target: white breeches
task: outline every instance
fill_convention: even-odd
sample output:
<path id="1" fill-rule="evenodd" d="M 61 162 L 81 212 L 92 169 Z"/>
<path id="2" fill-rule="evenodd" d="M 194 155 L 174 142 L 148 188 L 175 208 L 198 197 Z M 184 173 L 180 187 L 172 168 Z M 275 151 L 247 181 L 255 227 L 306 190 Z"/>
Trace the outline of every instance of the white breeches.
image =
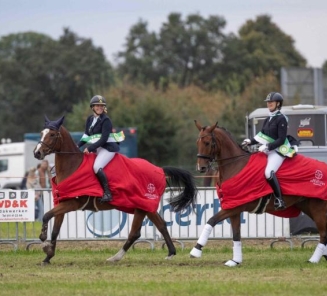
<path id="1" fill-rule="evenodd" d="M 97 173 L 100 168 L 104 168 L 113 158 L 115 156 L 116 152 L 111 152 L 101 147 L 100 146 L 97 150 L 97 154 L 93 167 L 94 173 Z"/>
<path id="2" fill-rule="evenodd" d="M 266 179 L 269 179 L 271 176 L 271 171 L 273 171 L 276 173 L 282 164 L 285 158 L 281 156 L 274 150 L 267 152 L 267 163 L 265 171 L 265 175 Z"/>

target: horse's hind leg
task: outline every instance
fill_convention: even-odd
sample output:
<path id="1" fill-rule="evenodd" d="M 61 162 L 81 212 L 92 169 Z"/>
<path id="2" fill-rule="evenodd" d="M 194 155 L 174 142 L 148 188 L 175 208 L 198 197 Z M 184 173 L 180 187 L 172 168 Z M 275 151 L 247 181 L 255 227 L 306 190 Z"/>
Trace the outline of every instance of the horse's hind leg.
<path id="1" fill-rule="evenodd" d="M 50 260 L 53 256 L 54 258 L 55 253 L 57 238 L 59 234 L 62 223 L 64 218 L 64 214 L 62 214 L 55 216 L 55 217 L 53 229 L 51 236 L 51 242 L 49 243 L 44 243 L 43 247 L 43 251 L 46 253 L 46 257 L 43 261 L 42 263 L 45 264 L 50 264 Z M 43 225 L 42 230 L 44 227 Z M 41 234 L 42 235 L 43 231 Z"/>
<path id="2" fill-rule="evenodd" d="M 327 256 L 327 231 L 326 227 L 327 223 L 326 215 L 327 207 L 327 202 L 323 200 L 317 199 L 307 199 L 307 207 L 302 208 L 302 211 L 314 220 L 315 223 L 319 232 L 320 237 L 320 241 L 316 248 L 314 253 L 308 261 L 312 263 L 318 263 L 322 256 Z"/>
<path id="3" fill-rule="evenodd" d="M 150 219 L 163 236 L 167 246 L 168 250 L 168 256 L 165 258 L 168 259 L 172 259 L 176 254 L 176 249 L 168 232 L 167 228 L 166 223 L 162 217 L 156 212 L 154 213 L 147 213 L 148 218 Z"/>
<path id="4" fill-rule="evenodd" d="M 141 231 L 142 223 L 147 212 L 137 209 L 134 212 L 134 216 L 131 229 L 127 240 L 121 249 L 113 256 L 107 259 L 107 261 L 113 262 L 120 261 L 128 250 L 141 235 Z"/>

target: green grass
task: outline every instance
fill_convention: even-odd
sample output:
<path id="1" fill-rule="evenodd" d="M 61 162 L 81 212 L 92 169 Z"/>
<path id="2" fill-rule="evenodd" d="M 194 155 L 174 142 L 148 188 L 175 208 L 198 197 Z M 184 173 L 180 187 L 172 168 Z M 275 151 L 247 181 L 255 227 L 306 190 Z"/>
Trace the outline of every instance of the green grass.
<path id="1" fill-rule="evenodd" d="M 285 247 L 270 249 L 269 244 L 243 248 L 243 264 L 235 268 L 224 267 L 223 262 L 232 258 L 231 248 L 212 246 L 204 249 L 202 259 L 190 259 L 189 254 L 191 248 L 187 247 L 183 250 L 177 248 L 178 254 L 171 260 L 165 260 L 167 249 L 163 250 L 157 246 L 155 250 L 139 247 L 130 250 L 119 263 L 109 263 L 105 260 L 116 253 L 120 247 L 115 246 L 111 249 L 100 247 L 93 249 L 92 242 L 84 247 L 74 248 L 66 244 L 66 248 L 62 248 L 59 241 L 56 256 L 51 260 L 52 264 L 48 266 L 41 266 L 40 262 L 44 259 L 45 255 L 37 244 L 31 251 L 19 250 L 15 252 L 7 249 L 0 251 L 0 295 L 107 295 L 257 295 L 327 295 L 325 282 L 327 263 L 323 258 L 318 265 L 305 262 L 311 257 L 314 247 L 301 248 L 296 246 L 293 250 Z"/>
<path id="2" fill-rule="evenodd" d="M 23 223 L 19 222 L 15 223 L 9 223 L 3 222 L 5 223 L 0 223 L 0 240 L 15 239 L 16 239 L 16 235 L 20 238 L 24 238 L 29 239 L 37 239 L 41 231 L 42 223 L 42 222 L 35 221 L 37 222 L 27 222 Z M 17 234 L 16 233 L 16 229 L 19 229 L 18 230 Z"/>

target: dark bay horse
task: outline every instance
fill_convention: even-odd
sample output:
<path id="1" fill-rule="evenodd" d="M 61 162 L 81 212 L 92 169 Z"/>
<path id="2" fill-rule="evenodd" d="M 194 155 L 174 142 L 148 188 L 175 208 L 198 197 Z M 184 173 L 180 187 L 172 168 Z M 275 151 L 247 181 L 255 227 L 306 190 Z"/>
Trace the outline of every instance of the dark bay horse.
<path id="1" fill-rule="evenodd" d="M 73 173 L 77 171 L 84 159 L 84 154 L 77 147 L 66 128 L 62 125 L 64 116 L 56 121 L 51 121 L 45 116 L 45 127 L 41 134 L 41 139 L 34 150 L 34 157 L 41 160 L 47 155 L 55 152 L 55 167 L 56 175 L 55 180 L 56 186 L 64 183 Z M 49 264 L 51 258 L 55 255 L 56 243 L 65 214 L 69 212 L 79 210 L 102 211 L 114 209 L 122 209 L 109 203 L 100 203 L 97 197 L 85 195 L 62 200 L 52 209 L 44 214 L 41 233 L 39 237 L 42 242 L 44 242 L 43 251 L 47 254 L 42 264 Z M 190 206 L 194 207 L 196 202 L 197 190 L 193 176 L 187 171 L 182 169 L 171 167 L 158 168 L 149 163 L 144 160 L 138 159 L 133 159 L 142 161 L 144 165 L 148 164 L 155 170 L 160 172 L 160 177 L 163 181 L 163 184 L 159 184 L 163 189 L 158 198 L 158 205 L 161 196 L 166 186 L 170 187 L 174 185 L 174 190 L 178 190 L 178 195 L 172 195 L 169 201 L 173 211 L 179 212 Z M 126 252 L 141 235 L 141 227 L 143 221 L 146 215 L 162 234 L 168 249 L 168 255 L 166 259 L 171 259 L 176 253 L 176 249 L 168 232 L 165 221 L 156 211 L 149 212 L 140 208 L 132 208 L 134 217 L 130 232 L 127 240 L 121 249 L 112 257 L 106 260 L 112 262 L 121 260 Z M 48 227 L 48 221 L 54 217 L 55 218 L 50 243 L 46 243 Z M 141 178 L 146 178 L 140 170 Z M 149 184 L 152 186 L 149 190 L 153 190 L 153 184 Z M 134 183 L 134 187 L 139 185 Z M 119 196 L 119 191 L 115 193 Z"/>
<path id="2" fill-rule="evenodd" d="M 199 131 L 197 142 L 198 153 L 197 158 L 197 170 L 204 174 L 211 166 L 211 162 L 218 162 L 218 175 L 217 192 L 221 203 L 222 209 L 208 220 L 195 246 L 190 253 L 191 258 L 199 258 L 202 254 L 202 247 L 206 245 L 208 238 L 214 226 L 225 219 L 230 218 L 233 236 L 233 258 L 225 263 L 226 266 L 236 266 L 242 262 L 242 255 L 240 213 L 244 211 L 257 214 L 266 212 L 283 217 L 292 217 L 282 214 L 288 211 L 303 212 L 313 219 L 320 234 L 320 241 L 308 262 L 318 263 L 322 256 L 327 257 L 327 239 L 326 235 L 327 227 L 326 221 L 327 205 L 327 194 L 323 191 L 327 185 L 327 181 L 323 178 L 327 175 L 327 164 L 299 155 L 293 159 L 285 160 L 278 173 L 282 171 L 284 166 L 288 163 L 295 167 L 295 161 L 300 163 L 299 173 L 303 179 L 307 171 L 311 171 L 310 163 L 313 162 L 314 169 L 304 186 L 297 186 L 295 195 L 284 193 L 283 197 L 287 207 L 284 211 L 274 211 L 273 198 L 270 198 L 272 190 L 266 187 L 266 183 L 264 179 L 264 166 L 259 170 L 259 158 L 265 161 L 266 155 L 261 152 L 251 153 L 242 149 L 226 129 L 218 127 L 217 123 L 211 126 L 202 127 L 196 120 L 195 124 Z M 286 189 L 282 187 L 282 192 L 291 187 L 297 174 L 292 175 L 291 169 L 289 169 Z M 263 180 L 260 186 L 254 187 L 257 178 Z M 251 189 L 253 194 L 252 199 L 247 199 L 249 193 Z M 247 183 L 242 185 L 241 176 Z M 252 162 L 253 157 L 256 157 L 256 162 Z M 249 165 L 252 169 L 246 169 Z"/>

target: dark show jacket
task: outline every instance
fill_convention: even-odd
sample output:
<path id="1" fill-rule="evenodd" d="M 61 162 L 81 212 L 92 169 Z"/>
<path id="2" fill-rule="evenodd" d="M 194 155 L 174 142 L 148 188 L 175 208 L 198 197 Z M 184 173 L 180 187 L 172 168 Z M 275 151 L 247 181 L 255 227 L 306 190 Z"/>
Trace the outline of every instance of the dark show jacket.
<path id="1" fill-rule="evenodd" d="M 286 117 L 280 112 L 279 112 L 269 120 L 270 118 L 271 117 L 267 117 L 264 122 L 261 131 L 264 134 L 275 140 L 274 142 L 267 144 L 268 150 L 273 150 L 279 147 L 284 144 L 285 141 L 287 136 L 287 129 L 288 125 Z M 251 145 L 258 144 L 258 143 L 255 139 L 251 139 Z"/>
<path id="2" fill-rule="evenodd" d="M 94 152 L 98 149 L 97 148 L 101 147 L 111 152 L 118 152 L 120 149 L 119 144 L 116 142 L 107 142 L 107 141 L 109 137 L 110 133 L 112 133 L 112 123 L 110 119 L 107 115 L 103 113 L 98 118 L 94 126 L 92 127 L 91 127 L 94 117 L 93 115 L 89 116 L 86 121 L 85 129 L 84 133 L 89 136 L 97 134 L 101 134 L 101 138 L 96 142 L 92 144 L 88 147 L 89 152 Z M 79 147 L 83 146 L 87 142 L 79 141 L 78 146 Z"/>

